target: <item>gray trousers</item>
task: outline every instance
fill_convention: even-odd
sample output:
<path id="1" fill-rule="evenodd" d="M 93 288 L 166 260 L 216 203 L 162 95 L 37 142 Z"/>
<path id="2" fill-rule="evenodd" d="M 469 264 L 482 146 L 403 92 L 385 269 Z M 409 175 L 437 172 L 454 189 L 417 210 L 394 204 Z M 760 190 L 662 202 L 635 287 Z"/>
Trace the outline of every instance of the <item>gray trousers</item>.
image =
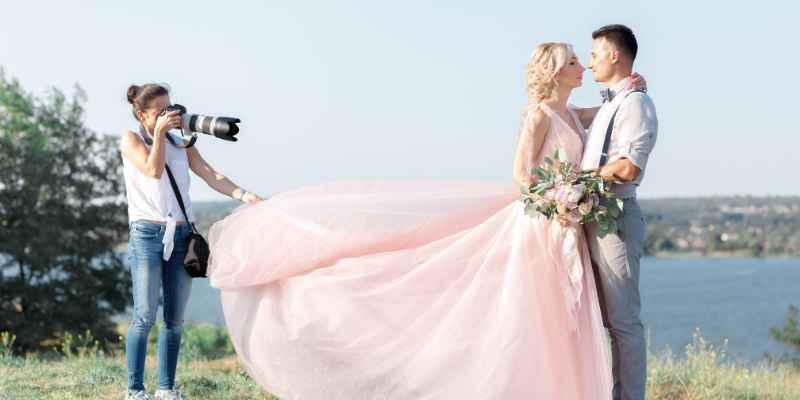
<path id="1" fill-rule="evenodd" d="M 619 234 L 609 234 L 602 238 L 596 237 L 597 225 L 586 225 L 586 232 L 605 324 L 609 330 L 611 339 L 612 367 L 614 383 L 613 400 L 644 400 L 646 379 L 646 345 L 643 325 L 640 319 L 641 306 L 639 289 L 640 259 L 643 253 L 645 230 L 645 225 L 641 210 L 635 198 L 624 199 L 623 216 L 618 222 L 620 229 Z"/>

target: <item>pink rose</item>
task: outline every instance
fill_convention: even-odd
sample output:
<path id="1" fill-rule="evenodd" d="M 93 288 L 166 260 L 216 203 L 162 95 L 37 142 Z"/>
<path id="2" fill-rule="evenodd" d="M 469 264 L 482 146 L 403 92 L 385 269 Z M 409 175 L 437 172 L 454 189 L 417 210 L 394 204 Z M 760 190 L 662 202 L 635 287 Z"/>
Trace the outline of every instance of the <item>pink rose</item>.
<path id="1" fill-rule="evenodd" d="M 569 186 L 563 185 L 558 185 L 556 191 L 555 196 L 555 200 L 557 203 L 566 205 L 568 201 L 570 193 L 570 189 Z"/>
<path id="2" fill-rule="evenodd" d="M 577 204 L 580 200 L 585 190 L 585 185 L 583 184 L 579 184 L 571 187 L 570 193 L 569 196 L 569 202 Z"/>

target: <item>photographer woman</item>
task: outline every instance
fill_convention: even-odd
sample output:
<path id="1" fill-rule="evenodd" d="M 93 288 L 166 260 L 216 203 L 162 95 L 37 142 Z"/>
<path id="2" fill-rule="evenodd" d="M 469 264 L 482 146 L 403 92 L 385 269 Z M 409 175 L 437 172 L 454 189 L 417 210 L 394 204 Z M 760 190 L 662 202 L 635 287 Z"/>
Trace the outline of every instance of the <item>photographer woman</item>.
<path id="1" fill-rule="evenodd" d="M 163 325 L 158 338 L 158 389 L 154 399 L 185 399 L 175 387 L 175 374 L 180 346 L 184 311 L 190 294 L 191 278 L 184 269 L 183 261 L 187 250 L 186 240 L 190 231 L 170 183 L 165 165 L 169 166 L 179 189 L 189 219 L 194 220 L 189 192 L 189 168 L 216 191 L 246 203 L 258 203 L 262 198 L 241 188 L 219 173 L 202 158 L 196 147 L 185 148 L 175 145 L 167 132 L 181 126 L 181 117 L 175 112 L 164 113 L 165 108 L 171 104 L 168 90 L 159 84 L 146 84 L 141 86 L 131 85 L 126 95 L 140 127 L 124 134 L 120 145 L 123 161 L 130 228 L 130 238 L 128 251 L 133 285 L 133 316 L 127 333 L 126 350 L 128 377 L 128 388 L 126 399 L 146 400 L 151 398 L 144 389 L 143 381 L 148 333 L 155 322 L 160 291 L 163 287 Z"/>

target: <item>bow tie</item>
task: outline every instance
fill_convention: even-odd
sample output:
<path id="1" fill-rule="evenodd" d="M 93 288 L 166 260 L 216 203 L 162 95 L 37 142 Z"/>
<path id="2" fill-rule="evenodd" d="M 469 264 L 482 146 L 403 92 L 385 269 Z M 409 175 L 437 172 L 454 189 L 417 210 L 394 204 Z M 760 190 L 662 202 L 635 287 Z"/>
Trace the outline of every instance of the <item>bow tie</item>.
<path id="1" fill-rule="evenodd" d="M 602 102 L 604 103 L 612 101 L 616 93 L 607 87 L 606 89 L 601 90 L 600 93 L 602 98 Z"/>

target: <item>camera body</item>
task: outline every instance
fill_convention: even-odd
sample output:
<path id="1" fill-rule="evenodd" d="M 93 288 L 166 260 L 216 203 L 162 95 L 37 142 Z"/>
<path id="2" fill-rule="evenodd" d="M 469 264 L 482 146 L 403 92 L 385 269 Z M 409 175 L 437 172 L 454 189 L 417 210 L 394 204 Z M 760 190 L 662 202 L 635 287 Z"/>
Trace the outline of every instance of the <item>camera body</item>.
<path id="1" fill-rule="evenodd" d="M 182 117 L 181 129 L 186 132 L 193 132 L 211 135 L 221 139 L 234 142 L 238 140 L 235 136 L 240 130 L 237 124 L 241 122 L 240 118 L 228 117 L 215 117 L 188 113 L 185 106 L 178 104 L 171 104 L 165 108 L 162 114 L 170 112 L 175 112 Z"/>

